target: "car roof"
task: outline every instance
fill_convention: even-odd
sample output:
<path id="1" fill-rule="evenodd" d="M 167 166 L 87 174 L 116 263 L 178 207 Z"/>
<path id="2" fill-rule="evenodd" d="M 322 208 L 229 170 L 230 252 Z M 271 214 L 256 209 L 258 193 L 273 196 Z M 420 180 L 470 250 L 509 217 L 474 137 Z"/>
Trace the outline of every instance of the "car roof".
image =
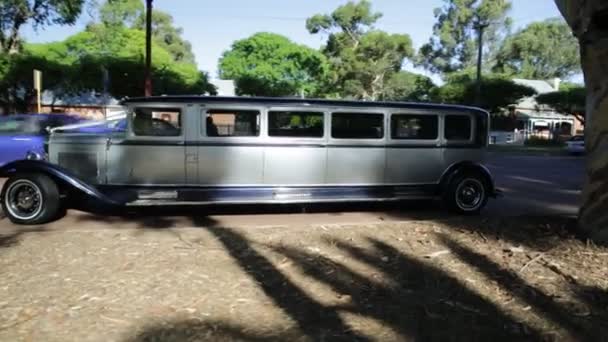
<path id="1" fill-rule="evenodd" d="M 190 95 L 180 95 L 176 96 L 159 96 L 126 98 L 120 103 L 124 105 L 135 103 L 194 103 L 198 102 L 215 103 L 232 103 L 236 102 L 252 104 L 291 105 L 309 105 L 332 106 L 344 106 L 360 108 L 384 107 L 391 108 L 435 109 L 438 110 L 452 110 L 474 112 L 488 114 L 488 112 L 480 108 L 460 105 L 437 104 L 431 103 L 401 102 L 373 101 L 362 101 L 323 99 L 296 98 L 280 97 L 237 97 Z"/>

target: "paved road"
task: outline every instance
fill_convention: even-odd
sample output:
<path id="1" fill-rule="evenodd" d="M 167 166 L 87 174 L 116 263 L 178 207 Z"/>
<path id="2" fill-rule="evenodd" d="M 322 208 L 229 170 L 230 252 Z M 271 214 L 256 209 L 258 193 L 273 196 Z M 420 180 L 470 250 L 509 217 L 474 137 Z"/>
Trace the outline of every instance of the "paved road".
<path id="1" fill-rule="evenodd" d="M 394 204 L 320 205 L 306 207 L 304 212 L 301 206 L 272 206 L 206 208 L 188 208 L 168 211 L 156 210 L 126 218 L 112 218 L 73 211 L 66 217 L 48 227 L 72 227 L 77 228 L 85 224 L 94 226 L 111 224 L 121 227 L 137 225 L 188 227 L 192 225 L 192 216 L 205 216 L 216 224 L 233 227 L 246 226 L 298 226 L 344 224 L 359 223 L 364 224 L 417 219 L 435 219 L 447 216 L 445 212 L 437 207 L 434 203 L 407 202 Z M 491 201 L 482 215 L 493 216 L 544 215 L 576 215 L 584 169 L 584 159 L 579 157 L 534 156 L 511 156 L 495 154 L 489 158 L 487 165 L 495 176 L 497 186 L 504 191 L 504 197 Z M 12 226 L 7 220 L 1 219 L 0 229 Z"/>
<path id="2" fill-rule="evenodd" d="M 493 173 L 498 187 L 504 191 L 504 197 L 490 202 L 485 213 L 491 215 L 540 215 L 553 214 L 576 215 L 579 203 L 584 173 L 584 158 L 579 157 L 539 156 L 514 156 L 496 155 L 488 160 L 487 165 Z"/>

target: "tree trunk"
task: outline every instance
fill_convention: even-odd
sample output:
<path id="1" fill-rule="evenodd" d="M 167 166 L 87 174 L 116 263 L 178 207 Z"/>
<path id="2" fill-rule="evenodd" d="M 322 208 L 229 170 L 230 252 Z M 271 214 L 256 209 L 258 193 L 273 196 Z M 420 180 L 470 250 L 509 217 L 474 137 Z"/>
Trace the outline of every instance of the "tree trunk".
<path id="1" fill-rule="evenodd" d="M 585 135 L 587 156 L 586 161 L 586 177 L 583 189 L 583 199 L 579 214 L 579 227 L 594 240 L 602 242 L 608 242 L 608 24 L 608 0 L 554 0 L 580 42 L 582 66 L 587 90 L 587 99 Z"/>

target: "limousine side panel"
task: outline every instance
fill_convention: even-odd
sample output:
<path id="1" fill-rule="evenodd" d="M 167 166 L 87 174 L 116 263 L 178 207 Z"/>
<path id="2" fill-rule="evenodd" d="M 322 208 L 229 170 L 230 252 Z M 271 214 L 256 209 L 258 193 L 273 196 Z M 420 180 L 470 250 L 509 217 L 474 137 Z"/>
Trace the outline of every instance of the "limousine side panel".
<path id="1" fill-rule="evenodd" d="M 306 145 L 302 146 L 285 144 L 278 146 L 269 145 L 265 148 L 264 163 L 264 184 L 273 185 L 299 185 L 322 184 L 326 182 L 325 172 L 326 173 L 327 150 L 325 146 L 321 144 L 317 146 Z"/>
<path id="2" fill-rule="evenodd" d="M 383 147 L 365 146 L 353 147 L 332 145 L 328 147 L 327 184 L 349 184 L 353 185 L 360 184 L 383 184 L 385 180 L 386 149 Z"/>
<path id="3" fill-rule="evenodd" d="M 219 184 L 228 185 L 263 184 L 264 180 L 263 176 L 264 166 L 264 147 L 252 145 L 228 145 L 224 146 L 198 146 L 198 152 L 199 184 L 204 185 L 215 185 Z"/>
<path id="4" fill-rule="evenodd" d="M 418 147 L 402 145 L 398 146 L 387 147 L 387 165 L 386 169 L 387 177 L 387 183 L 396 184 L 437 184 L 444 169 L 444 164 L 441 149 L 433 146 Z"/>
<path id="5" fill-rule="evenodd" d="M 121 140 L 113 140 L 107 151 L 107 183 L 119 185 L 162 185 L 164 184 L 185 185 L 185 149 L 183 144 L 167 144 L 163 145 L 148 143 L 142 140 L 135 141 Z"/>

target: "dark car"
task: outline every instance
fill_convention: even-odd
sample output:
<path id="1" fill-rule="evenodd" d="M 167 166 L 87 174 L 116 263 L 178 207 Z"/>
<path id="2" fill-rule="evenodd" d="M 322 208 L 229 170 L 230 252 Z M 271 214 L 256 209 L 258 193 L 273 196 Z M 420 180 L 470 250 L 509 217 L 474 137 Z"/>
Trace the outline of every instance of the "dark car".
<path id="1" fill-rule="evenodd" d="M 0 117 L 0 166 L 16 160 L 32 158 L 41 160 L 45 153 L 44 147 L 47 141 L 50 129 L 57 127 L 79 123 L 84 120 L 74 115 L 62 114 L 19 114 Z"/>

